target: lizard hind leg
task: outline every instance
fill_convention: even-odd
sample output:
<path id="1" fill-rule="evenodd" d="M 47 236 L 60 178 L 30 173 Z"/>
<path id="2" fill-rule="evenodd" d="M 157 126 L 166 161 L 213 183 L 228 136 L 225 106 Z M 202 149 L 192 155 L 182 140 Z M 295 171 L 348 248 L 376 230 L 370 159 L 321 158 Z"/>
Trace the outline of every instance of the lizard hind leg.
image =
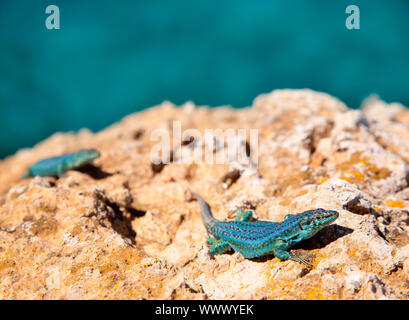
<path id="1" fill-rule="evenodd" d="M 209 237 L 207 238 L 207 242 L 209 245 L 209 249 L 210 253 L 215 254 L 222 254 L 226 252 L 231 248 L 229 244 L 224 240 L 220 239 L 215 239 L 211 237 Z"/>
<path id="2" fill-rule="evenodd" d="M 241 221 L 246 222 L 250 221 L 250 220 L 252 216 L 252 212 L 251 210 L 245 211 L 240 209 L 236 212 L 236 216 L 235 220 L 237 221 Z"/>

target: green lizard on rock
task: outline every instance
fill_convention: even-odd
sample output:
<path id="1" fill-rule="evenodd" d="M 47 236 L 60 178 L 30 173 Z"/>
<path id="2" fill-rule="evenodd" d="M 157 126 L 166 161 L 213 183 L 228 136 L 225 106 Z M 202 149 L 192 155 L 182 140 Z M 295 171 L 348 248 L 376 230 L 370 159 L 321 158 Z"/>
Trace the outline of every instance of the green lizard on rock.
<path id="1" fill-rule="evenodd" d="M 39 161 L 34 164 L 26 171 L 22 177 L 22 180 L 31 176 L 53 176 L 62 177 L 66 171 L 79 168 L 87 164 L 93 163 L 91 162 L 100 156 L 100 153 L 95 149 L 89 149 L 85 150 L 82 150 L 72 153 L 60 156 L 47 158 Z"/>
<path id="2" fill-rule="evenodd" d="M 236 221 L 219 221 L 213 217 L 210 207 L 199 194 L 192 192 L 199 202 L 203 222 L 208 234 L 207 241 L 209 245 L 211 254 L 223 254 L 231 248 L 239 252 L 246 258 L 253 258 L 272 254 L 276 257 L 282 260 L 291 259 L 311 267 L 311 263 L 305 259 L 292 254 L 288 250 L 293 245 L 305 239 L 311 238 L 319 231 L 330 224 L 339 217 L 339 213 L 336 211 L 319 208 L 295 214 L 288 214 L 282 222 L 262 221 L 250 222 L 251 215 L 251 211 L 238 210 L 236 217 Z"/>

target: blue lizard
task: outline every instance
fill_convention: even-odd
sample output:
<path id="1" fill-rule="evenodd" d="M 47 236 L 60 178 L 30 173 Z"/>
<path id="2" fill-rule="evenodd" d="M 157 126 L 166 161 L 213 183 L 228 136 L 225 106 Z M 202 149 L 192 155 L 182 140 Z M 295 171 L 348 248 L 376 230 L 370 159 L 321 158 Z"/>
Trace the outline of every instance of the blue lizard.
<path id="1" fill-rule="evenodd" d="M 89 149 L 85 150 L 82 150 L 72 153 L 60 156 L 47 158 L 39 161 L 34 164 L 26 171 L 22 177 L 22 179 L 32 176 L 55 176 L 60 177 L 64 175 L 67 170 L 76 169 L 81 167 L 87 164 L 92 163 L 92 161 L 100 156 L 100 154 L 97 150 L 93 149 Z"/>
<path id="2" fill-rule="evenodd" d="M 207 241 L 209 245 L 211 253 L 220 254 L 224 253 L 231 248 L 239 252 L 246 258 L 253 258 L 268 255 L 272 253 L 281 260 L 291 259 L 311 267 L 311 263 L 306 260 L 287 251 L 293 245 L 305 239 L 311 238 L 315 234 L 338 218 L 339 212 L 332 210 L 327 210 L 320 208 L 296 214 L 288 214 L 282 222 L 262 221 L 249 222 L 251 215 L 251 211 L 238 210 L 236 218 L 236 221 L 219 221 L 213 217 L 210 207 L 199 194 L 192 192 L 199 202 L 202 219 L 208 235 Z"/>

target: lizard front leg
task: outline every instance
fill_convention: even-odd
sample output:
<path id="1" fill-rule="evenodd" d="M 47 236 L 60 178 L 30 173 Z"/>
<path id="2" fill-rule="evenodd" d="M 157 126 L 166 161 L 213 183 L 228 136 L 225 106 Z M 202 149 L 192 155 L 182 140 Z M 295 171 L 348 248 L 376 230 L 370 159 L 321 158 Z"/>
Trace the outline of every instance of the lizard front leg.
<path id="1" fill-rule="evenodd" d="M 302 263 L 311 268 L 313 266 L 312 265 L 309 261 L 304 258 L 295 255 L 287 251 L 287 245 L 284 241 L 280 240 L 278 240 L 277 239 L 275 249 L 274 247 L 272 251 L 275 257 L 279 258 L 281 260 L 285 260 L 290 259 L 297 262 Z"/>
<path id="2" fill-rule="evenodd" d="M 207 242 L 209 245 L 209 249 L 210 253 L 215 254 L 222 254 L 226 252 L 231 248 L 230 246 L 225 240 L 221 239 L 217 239 L 210 237 L 207 238 Z"/>
<path id="3" fill-rule="evenodd" d="M 65 171 L 64 168 L 64 164 L 60 163 L 59 165 L 58 163 L 57 170 L 57 177 L 60 178 L 64 175 Z"/>

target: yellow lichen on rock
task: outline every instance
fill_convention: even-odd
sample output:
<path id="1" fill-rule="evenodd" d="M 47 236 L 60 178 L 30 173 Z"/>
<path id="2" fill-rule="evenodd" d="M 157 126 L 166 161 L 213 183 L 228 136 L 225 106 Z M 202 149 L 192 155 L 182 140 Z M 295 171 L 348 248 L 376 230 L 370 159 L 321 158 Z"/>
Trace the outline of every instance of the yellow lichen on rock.
<path id="1" fill-rule="evenodd" d="M 387 200 L 386 203 L 389 207 L 399 208 L 403 208 L 405 207 L 405 203 L 403 201 L 397 200 Z"/>

